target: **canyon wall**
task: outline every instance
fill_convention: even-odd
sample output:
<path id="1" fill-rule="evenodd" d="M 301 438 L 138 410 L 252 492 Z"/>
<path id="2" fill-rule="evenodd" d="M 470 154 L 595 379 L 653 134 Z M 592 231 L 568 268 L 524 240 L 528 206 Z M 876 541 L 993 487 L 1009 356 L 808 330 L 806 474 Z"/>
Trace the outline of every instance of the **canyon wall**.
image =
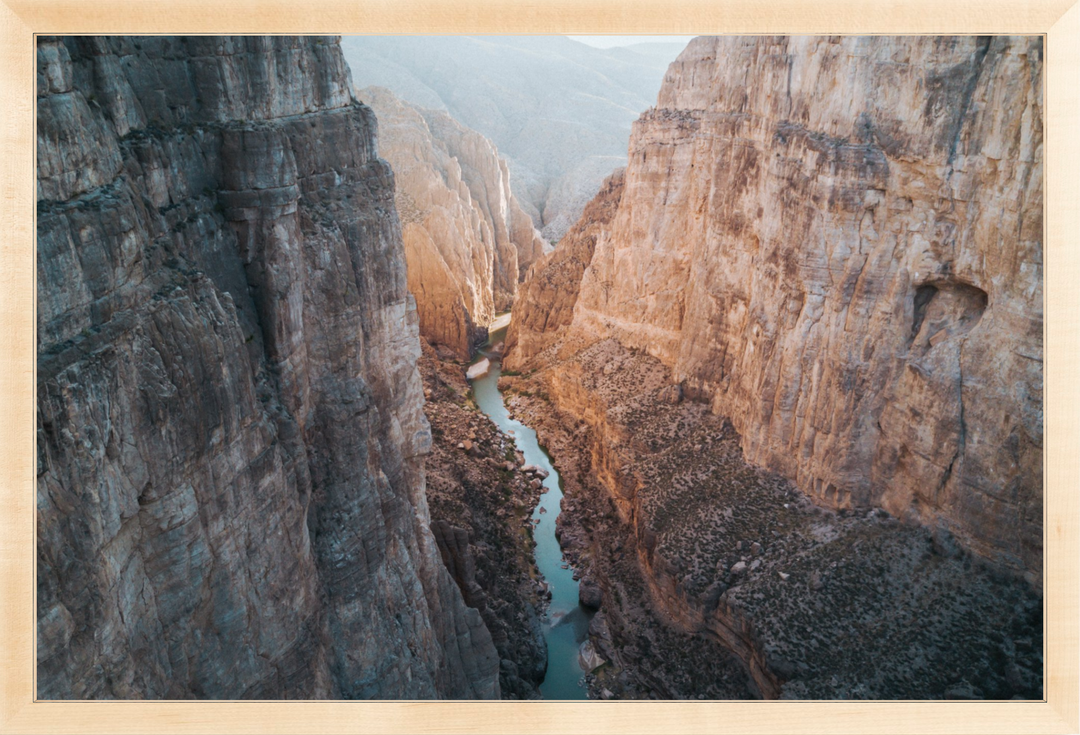
<path id="1" fill-rule="evenodd" d="M 731 418 L 748 459 L 791 478 L 820 504 L 838 508 L 876 506 L 952 532 L 972 551 L 1042 584 L 1042 44 L 1037 37 L 696 38 L 669 68 L 657 104 L 634 124 L 623 196 L 613 221 L 596 239 L 595 251 L 582 279 L 571 330 L 584 342 L 610 337 L 661 359 L 686 395 L 708 400 L 715 412 Z"/>
<path id="2" fill-rule="evenodd" d="M 605 180 L 597 194 L 584 210 L 581 217 L 562 239 L 557 248 L 537 261 L 534 274 L 522 285 L 516 311 L 507 329 L 505 367 L 512 371 L 518 370 L 539 354 L 565 339 L 572 321 L 584 272 L 591 262 L 598 238 L 615 215 L 623 192 L 624 170 L 619 169 Z"/>
<path id="3" fill-rule="evenodd" d="M 506 165 L 491 142 L 479 134 L 460 125 L 444 112 L 417 108 L 402 101 L 384 88 L 368 87 L 357 95 L 377 113 L 380 154 L 390 163 L 395 175 L 397 207 L 401 218 L 410 292 L 416 297 L 421 334 L 433 345 L 446 347 L 462 359 L 468 359 L 474 347 L 486 337 L 486 328 L 497 312 L 508 311 L 515 298 L 519 279 L 545 250 L 545 243 L 511 192 Z"/>
<path id="4" fill-rule="evenodd" d="M 431 441 L 416 364 L 419 353 L 416 306 L 409 293 L 391 168 L 376 156 L 374 114 L 353 98 L 348 71 L 335 38 L 41 37 L 38 42 L 38 435 L 37 532 L 38 696 L 42 698 L 498 697 L 499 656 L 478 611 L 468 607 L 444 566 L 429 524 L 423 463 Z"/>

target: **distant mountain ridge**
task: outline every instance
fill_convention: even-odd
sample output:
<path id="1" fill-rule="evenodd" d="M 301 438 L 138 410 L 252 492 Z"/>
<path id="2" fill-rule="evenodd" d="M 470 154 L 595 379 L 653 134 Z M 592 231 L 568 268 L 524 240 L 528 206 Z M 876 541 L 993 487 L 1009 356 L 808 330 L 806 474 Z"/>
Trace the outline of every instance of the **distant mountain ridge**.
<path id="1" fill-rule="evenodd" d="M 642 112 L 653 106 L 669 63 L 675 59 L 684 44 L 654 43 L 599 49 L 562 36 L 485 37 L 439 37 L 367 36 L 342 38 L 342 47 L 356 87 L 383 86 L 415 106 L 441 110 L 492 140 L 507 159 L 513 191 L 546 238 L 556 242 L 577 219 L 606 176 L 625 164 L 631 124 Z"/>

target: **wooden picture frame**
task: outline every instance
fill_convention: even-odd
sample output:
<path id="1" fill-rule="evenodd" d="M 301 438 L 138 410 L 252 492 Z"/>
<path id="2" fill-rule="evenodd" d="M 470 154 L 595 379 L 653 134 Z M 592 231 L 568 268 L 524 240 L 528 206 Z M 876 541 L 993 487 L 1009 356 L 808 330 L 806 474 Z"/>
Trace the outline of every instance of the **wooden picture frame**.
<path id="1" fill-rule="evenodd" d="M 1080 535 L 1080 269 L 1080 1 L 1071 0 L 818 0 L 309 0 L 0 0 L 0 135 L 4 140 L 0 177 L 0 396 L 6 413 L 0 426 L 0 733 L 112 733 L 535 732 L 644 733 L 667 732 L 909 733 L 932 732 L 1014 733 L 1078 732 L 1078 705 L 1078 610 Z M 35 363 L 35 67 L 34 34 L 524 34 L 528 33 L 649 34 L 1046 34 L 1045 433 L 1045 609 L 1046 669 L 1044 702 L 645 702 L 446 702 L 34 701 Z"/>

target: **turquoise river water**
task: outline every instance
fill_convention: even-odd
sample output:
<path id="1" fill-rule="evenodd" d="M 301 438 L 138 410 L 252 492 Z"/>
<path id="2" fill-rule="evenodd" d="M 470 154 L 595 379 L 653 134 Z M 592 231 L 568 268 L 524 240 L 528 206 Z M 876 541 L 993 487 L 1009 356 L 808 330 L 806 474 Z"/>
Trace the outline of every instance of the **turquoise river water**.
<path id="1" fill-rule="evenodd" d="M 582 681 L 584 672 L 579 662 L 579 648 L 586 638 L 591 614 L 578 604 L 578 584 L 564 558 L 555 534 L 555 521 L 560 511 L 563 494 L 560 479 L 547 454 L 539 445 L 535 430 L 510 417 L 497 386 L 501 371 L 498 356 L 490 351 L 490 346 L 502 340 L 505 333 L 504 327 L 493 332 L 487 348 L 481 351 L 481 356 L 491 360 L 491 368 L 487 374 L 471 381 L 475 399 L 481 410 L 493 420 L 503 432 L 512 436 L 526 463 L 538 466 L 550 472 L 543 482 L 546 489 L 532 515 L 534 523 L 535 555 L 537 566 L 551 590 L 552 596 L 543 627 L 548 653 L 547 673 L 540 689 L 545 699 L 554 700 L 587 699 L 587 694 Z"/>

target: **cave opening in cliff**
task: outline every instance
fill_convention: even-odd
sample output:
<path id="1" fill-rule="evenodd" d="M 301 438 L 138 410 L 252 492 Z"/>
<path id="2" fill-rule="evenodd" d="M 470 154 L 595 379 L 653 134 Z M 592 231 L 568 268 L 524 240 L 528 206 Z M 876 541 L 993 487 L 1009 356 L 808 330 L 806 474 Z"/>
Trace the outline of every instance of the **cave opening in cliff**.
<path id="1" fill-rule="evenodd" d="M 37 696 L 43 699 L 967 699 L 1043 699 L 1043 58 L 1041 37 L 806 36 L 661 37 L 471 36 L 37 37 Z"/>

